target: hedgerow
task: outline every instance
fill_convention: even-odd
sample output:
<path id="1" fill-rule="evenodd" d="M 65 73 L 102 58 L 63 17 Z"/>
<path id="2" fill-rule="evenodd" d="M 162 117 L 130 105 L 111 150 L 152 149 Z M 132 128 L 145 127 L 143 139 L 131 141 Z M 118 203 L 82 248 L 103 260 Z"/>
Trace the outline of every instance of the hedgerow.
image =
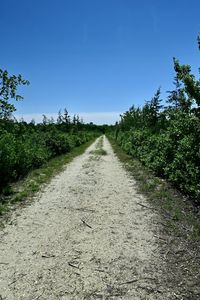
<path id="1" fill-rule="evenodd" d="M 0 192 L 10 183 L 19 179 L 26 175 L 31 170 L 41 166 L 50 159 L 56 156 L 70 152 L 73 148 L 78 147 L 84 143 L 85 143 L 94 137 L 99 135 L 98 129 L 94 130 L 90 130 L 89 125 L 79 124 L 79 130 L 77 130 L 77 124 L 65 124 L 28 124 L 25 122 L 20 122 L 8 120 L 0 120 Z"/>
<path id="2" fill-rule="evenodd" d="M 138 159 L 158 176 L 164 177 L 180 190 L 191 197 L 200 206 L 200 80 L 195 79 L 194 75 L 191 74 L 191 69 L 189 65 L 180 65 L 178 60 L 174 59 L 174 68 L 176 73 L 175 80 L 175 89 L 169 92 L 169 95 L 165 102 L 167 106 L 163 107 L 160 97 L 160 87 L 157 91 L 152 99 L 141 108 L 136 108 L 133 106 L 121 116 L 121 121 L 114 128 L 113 135 L 122 148 L 129 154 Z M 200 46 L 200 39 L 198 39 L 199 43 Z"/>

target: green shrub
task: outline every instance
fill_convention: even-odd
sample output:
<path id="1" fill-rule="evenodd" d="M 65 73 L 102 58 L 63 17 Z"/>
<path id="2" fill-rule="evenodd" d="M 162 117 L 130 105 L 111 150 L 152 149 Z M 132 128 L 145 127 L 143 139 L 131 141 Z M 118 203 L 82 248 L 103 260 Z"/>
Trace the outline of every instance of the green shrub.
<path id="1" fill-rule="evenodd" d="M 0 192 L 11 182 L 27 174 L 32 169 L 37 168 L 53 157 L 70 152 L 75 147 L 77 147 L 91 139 L 96 133 L 81 132 L 71 133 L 66 133 L 57 129 L 55 125 L 50 129 L 44 131 L 45 127 L 39 128 L 33 125 L 29 126 L 26 124 L 18 123 L 14 123 L 6 121 L 5 122 L 1 121 L 0 126 Z M 6 129 L 5 124 L 8 124 L 7 129 L 8 127 L 9 133 Z"/>
<path id="2" fill-rule="evenodd" d="M 196 116 L 187 114 L 183 112 L 178 111 L 168 123 L 168 127 L 164 130 L 160 130 L 159 132 L 153 132 L 149 129 L 131 130 L 123 132 L 122 130 L 118 131 L 117 141 L 124 150 L 129 154 L 137 158 L 157 175 L 160 176 L 165 177 L 173 184 L 185 193 L 191 196 L 200 203 L 200 124 L 199 120 Z"/>

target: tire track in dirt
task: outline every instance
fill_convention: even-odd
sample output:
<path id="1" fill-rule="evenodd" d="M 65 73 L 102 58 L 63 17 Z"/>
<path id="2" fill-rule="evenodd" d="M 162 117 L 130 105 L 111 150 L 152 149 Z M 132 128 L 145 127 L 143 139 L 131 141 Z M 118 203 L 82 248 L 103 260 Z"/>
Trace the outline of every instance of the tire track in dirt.
<path id="1" fill-rule="evenodd" d="M 107 139 L 104 136 L 104 147 L 108 155 L 101 156 L 91 152 L 98 144 L 98 140 L 82 155 L 74 159 L 61 174 L 57 175 L 31 205 L 24 208 L 17 214 L 13 214 L 12 222 L 4 228 L 0 234 L 0 294 L 3 300 L 26 300 L 47 299 L 51 300 L 86 299 L 174 299 L 163 283 L 163 275 L 165 263 L 160 256 L 156 235 L 159 230 L 159 217 L 154 210 L 148 209 L 149 205 L 143 196 L 137 193 L 133 179 L 128 175 L 115 155 Z"/>

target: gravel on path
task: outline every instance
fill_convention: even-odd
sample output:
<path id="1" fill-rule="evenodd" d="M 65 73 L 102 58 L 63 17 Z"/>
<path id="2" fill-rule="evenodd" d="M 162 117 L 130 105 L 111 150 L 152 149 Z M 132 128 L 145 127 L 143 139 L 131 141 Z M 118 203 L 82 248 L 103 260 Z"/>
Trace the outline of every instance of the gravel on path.
<path id="1" fill-rule="evenodd" d="M 157 235 L 159 228 L 159 217 L 155 210 L 151 209 L 143 196 L 136 191 L 136 183 L 125 170 L 115 155 L 107 138 L 103 136 L 103 148 L 108 155 L 97 155 L 94 150 L 98 147 L 98 140 L 81 155 L 68 164 L 63 172 L 55 177 L 44 189 L 31 204 L 14 214 L 11 221 L 0 233 L 0 299 L 9 300 L 45 300 L 118 299 L 163 299 L 174 299 L 163 283 L 165 263 L 160 256 Z"/>

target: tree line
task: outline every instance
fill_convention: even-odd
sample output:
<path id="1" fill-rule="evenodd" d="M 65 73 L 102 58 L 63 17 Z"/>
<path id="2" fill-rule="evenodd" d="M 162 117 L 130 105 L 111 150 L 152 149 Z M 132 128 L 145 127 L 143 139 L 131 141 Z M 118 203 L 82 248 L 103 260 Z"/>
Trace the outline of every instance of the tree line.
<path id="1" fill-rule="evenodd" d="M 8 72 L 0 69 L 0 193 L 4 192 L 10 183 L 19 179 L 26 175 L 31 169 L 38 168 L 52 158 L 58 155 L 64 154 L 99 135 L 103 128 L 92 123 L 85 125 L 78 115 L 70 116 L 66 108 L 62 114 L 60 109 L 56 122 L 52 118 L 48 119 L 44 114 L 42 123 L 36 123 L 33 119 L 29 124 L 21 118 L 20 122 L 13 117 L 13 113 L 16 109 L 13 100 L 19 101 L 24 98 L 17 94 L 17 87 L 20 85 L 28 85 L 29 81 L 23 79 L 21 75 L 16 76 L 14 75 L 10 76 Z"/>
<path id="2" fill-rule="evenodd" d="M 59 110 L 57 120 L 49 119 L 44 114 L 42 123 L 36 124 L 33 119 L 29 124 L 23 120 L 18 121 L 12 118 L 12 113 L 16 110 L 12 100 L 18 101 L 23 99 L 17 92 L 17 86 L 22 85 L 28 85 L 29 81 L 23 79 L 21 75 L 9 75 L 7 71 L 0 70 L 0 193 L 10 183 L 24 176 L 32 169 L 40 166 L 55 156 L 69 152 L 74 148 L 106 131 L 110 133 L 126 152 L 138 159 L 157 175 L 165 178 L 183 192 L 191 197 L 196 204 L 200 205 L 200 80 L 192 74 L 190 65 L 181 63 L 175 58 L 173 58 L 175 75 L 174 82 L 174 89 L 168 92 L 168 98 L 161 100 L 161 88 L 159 87 L 151 99 L 145 103 L 143 107 L 132 106 L 129 110 L 122 114 L 120 122 L 113 126 L 98 126 L 92 123 L 85 125 L 78 115 L 70 116 L 66 108 L 63 113 Z M 200 40 L 198 36 L 198 45 L 200 51 Z"/>
<path id="3" fill-rule="evenodd" d="M 159 87 L 150 101 L 146 101 L 143 107 L 138 107 L 132 106 L 129 110 L 122 114 L 120 122 L 113 127 L 112 134 L 116 140 L 126 152 L 138 159 L 158 176 L 166 178 L 175 186 L 194 200 L 196 204 L 200 205 L 200 80 L 195 78 L 191 71 L 190 65 L 186 64 L 182 64 L 175 58 L 173 59 L 175 72 L 174 85 L 174 89 L 168 92 L 167 99 L 161 100 L 161 89 Z M 200 51 L 200 39 L 198 36 L 198 45 Z"/>

